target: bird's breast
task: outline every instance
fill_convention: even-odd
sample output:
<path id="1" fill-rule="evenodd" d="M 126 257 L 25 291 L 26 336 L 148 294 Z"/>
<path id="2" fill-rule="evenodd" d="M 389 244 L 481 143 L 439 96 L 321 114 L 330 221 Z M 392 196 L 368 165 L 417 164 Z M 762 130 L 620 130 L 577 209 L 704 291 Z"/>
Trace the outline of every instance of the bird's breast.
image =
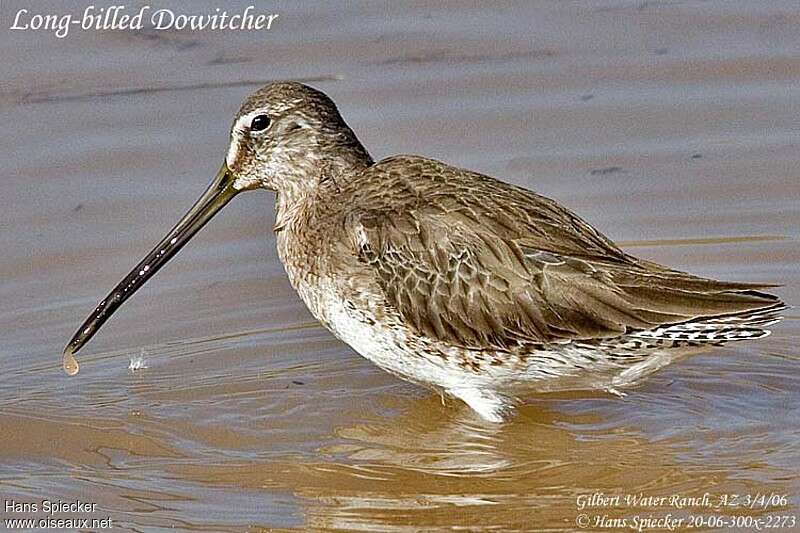
<path id="1" fill-rule="evenodd" d="M 358 297 L 359 289 L 352 286 L 355 279 L 361 277 L 354 270 L 358 268 L 354 255 L 351 261 L 347 250 L 337 246 L 336 236 L 330 234 L 329 228 L 318 228 L 308 225 L 299 228 L 294 225 L 288 225 L 277 234 L 277 251 L 291 284 L 314 316 L 327 327 L 331 327 L 330 311 L 331 303 Z"/>

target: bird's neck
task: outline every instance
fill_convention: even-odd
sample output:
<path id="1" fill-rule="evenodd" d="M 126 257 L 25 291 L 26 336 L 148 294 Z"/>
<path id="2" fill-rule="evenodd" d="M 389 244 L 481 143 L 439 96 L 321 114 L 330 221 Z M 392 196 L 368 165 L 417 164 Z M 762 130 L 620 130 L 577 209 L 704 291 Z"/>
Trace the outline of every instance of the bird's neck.
<path id="1" fill-rule="evenodd" d="M 353 180 L 363 173 L 374 162 L 367 151 L 360 144 L 347 150 L 340 151 L 333 157 L 317 157 L 309 156 L 305 161 L 307 167 L 295 170 L 301 178 L 289 179 L 279 192 L 276 201 L 276 232 L 288 229 L 301 221 L 318 202 L 336 202 L 336 196 Z"/>

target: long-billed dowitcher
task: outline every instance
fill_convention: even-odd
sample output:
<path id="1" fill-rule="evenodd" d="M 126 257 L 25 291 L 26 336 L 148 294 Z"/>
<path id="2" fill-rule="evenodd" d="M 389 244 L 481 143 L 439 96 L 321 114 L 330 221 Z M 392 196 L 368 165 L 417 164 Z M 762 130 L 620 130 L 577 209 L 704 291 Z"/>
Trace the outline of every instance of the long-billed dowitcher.
<path id="1" fill-rule="evenodd" d="M 291 283 L 314 316 L 339 338 L 386 371 L 460 398 L 486 420 L 502 421 L 526 393 L 564 389 L 601 389 L 617 392 L 680 356 L 714 344 L 765 336 L 785 305 L 776 297 L 760 290 L 774 285 L 716 281 L 673 270 L 629 255 L 586 222 L 551 199 L 493 178 L 422 157 L 403 155 L 374 162 L 327 95 L 297 82 L 271 83 L 246 99 L 234 119 L 226 159 L 210 187 L 170 232 L 100 303 L 64 349 L 64 370 L 73 375 L 79 368 L 73 356 L 125 300 L 159 270 L 208 220 L 241 191 L 262 188 L 277 192 L 275 231 L 278 251 Z"/>

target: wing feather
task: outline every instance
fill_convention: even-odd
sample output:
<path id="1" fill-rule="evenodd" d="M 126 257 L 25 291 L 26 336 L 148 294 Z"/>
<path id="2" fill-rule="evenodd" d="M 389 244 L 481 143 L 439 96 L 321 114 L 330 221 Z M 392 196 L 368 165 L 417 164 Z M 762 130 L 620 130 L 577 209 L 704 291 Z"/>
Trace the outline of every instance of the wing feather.
<path id="1" fill-rule="evenodd" d="M 722 282 L 697 277 L 633 258 L 617 248 L 610 240 L 557 203 L 528 191 L 430 160 L 415 157 L 413 162 L 388 160 L 380 163 L 374 173 L 386 172 L 380 191 L 364 191 L 345 226 L 361 260 L 372 267 L 388 300 L 419 333 L 453 344 L 504 349 L 518 343 L 545 343 L 613 337 L 631 332 L 713 316 L 744 312 L 776 304 L 777 298 L 757 290 L 768 285 Z M 399 176 L 394 167 L 401 163 L 405 175 Z"/>

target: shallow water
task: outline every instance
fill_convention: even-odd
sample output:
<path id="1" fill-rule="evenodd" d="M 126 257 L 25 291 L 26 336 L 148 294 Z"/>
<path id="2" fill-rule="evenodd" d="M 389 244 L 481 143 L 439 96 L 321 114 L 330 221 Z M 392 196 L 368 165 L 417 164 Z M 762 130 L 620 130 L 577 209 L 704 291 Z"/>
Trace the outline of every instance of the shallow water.
<path id="1" fill-rule="evenodd" d="M 316 324 L 289 286 L 275 253 L 271 194 L 245 194 L 232 203 L 81 352 L 82 372 L 68 379 L 60 369 L 60 350 L 94 305 L 166 231 L 201 192 L 224 156 L 230 119 L 245 95 L 269 79 L 305 79 L 329 94 L 375 158 L 415 152 L 495 175 L 560 200 L 636 255 L 703 275 L 735 280 L 776 282 L 786 302 L 800 303 L 800 129 L 800 16 L 796 3 L 735 1 L 633 2 L 524 2 L 484 7 L 429 2 L 301 7 L 289 2 L 268 5 L 282 17 L 271 33 L 77 33 L 64 40 L 38 33 L 0 31 L 6 72 L 0 92 L 4 167 L 3 209 L 0 213 L 0 500 L 96 502 L 98 511 L 64 518 L 111 518 L 120 531 L 236 531 L 249 530 L 412 531 L 456 528 L 494 531 L 575 529 L 580 515 L 616 518 L 651 515 L 772 517 L 800 515 L 800 360 L 800 315 L 793 309 L 767 340 L 717 349 L 662 370 L 626 398 L 581 393 L 534 397 L 513 422 L 500 428 L 483 423 L 458 403 L 400 381 L 378 370 Z M 578 500 L 594 493 L 657 496 L 787 495 L 787 505 L 748 508 L 596 507 L 579 511 Z M 196 1 L 182 8 L 196 13 L 215 5 Z M 23 4 L 3 1 L 3 20 Z M 140 356 L 146 368 L 129 371 L 130 360 Z"/>

